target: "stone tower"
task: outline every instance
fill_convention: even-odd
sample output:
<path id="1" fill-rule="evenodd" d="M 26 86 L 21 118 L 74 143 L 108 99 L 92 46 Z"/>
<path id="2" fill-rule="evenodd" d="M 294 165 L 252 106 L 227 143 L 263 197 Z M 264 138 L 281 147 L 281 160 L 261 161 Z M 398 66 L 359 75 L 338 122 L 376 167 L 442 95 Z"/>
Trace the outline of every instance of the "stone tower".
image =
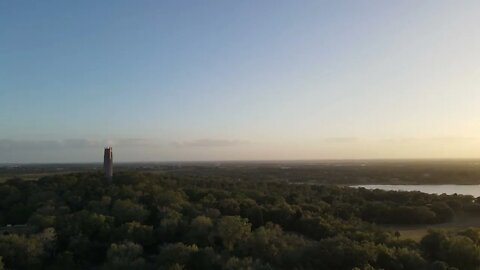
<path id="1" fill-rule="evenodd" d="M 104 150 L 104 173 L 105 177 L 110 181 L 113 175 L 113 158 L 112 147 L 106 147 Z"/>

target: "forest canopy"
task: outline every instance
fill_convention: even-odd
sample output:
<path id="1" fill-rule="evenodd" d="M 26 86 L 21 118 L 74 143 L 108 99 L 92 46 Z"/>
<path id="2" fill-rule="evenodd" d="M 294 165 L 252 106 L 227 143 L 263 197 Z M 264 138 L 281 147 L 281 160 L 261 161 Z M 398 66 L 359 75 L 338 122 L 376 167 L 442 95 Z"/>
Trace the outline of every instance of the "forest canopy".
<path id="1" fill-rule="evenodd" d="M 385 228 L 382 224 L 435 224 L 450 221 L 458 214 L 480 215 L 480 201 L 470 196 L 431 195 L 418 192 L 401 192 L 374 190 L 327 185 L 308 185 L 287 183 L 283 181 L 237 180 L 217 178 L 209 179 L 166 174 L 130 173 L 116 174 L 111 184 L 98 173 L 76 173 L 43 177 L 37 181 L 8 180 L 0 185 L 0 221 L 1 225 L 0 246 L 1 266 L 7 269 L 271 269 L 448 269 L 477 270 L 480 265 L 480 235 L 477 229 L 469 229 L 451 232 L 432 229 L 420 242 L 399 238 L 399 233 Z"/>

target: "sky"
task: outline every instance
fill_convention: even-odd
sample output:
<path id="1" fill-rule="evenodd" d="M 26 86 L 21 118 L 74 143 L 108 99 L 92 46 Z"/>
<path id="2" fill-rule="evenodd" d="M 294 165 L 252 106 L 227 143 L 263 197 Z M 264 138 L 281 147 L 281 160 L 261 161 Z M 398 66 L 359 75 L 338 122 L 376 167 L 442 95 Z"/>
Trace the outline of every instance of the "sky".
<path id="1" fill-rule="evenodd" d="M 0 1 L 0 163 L 101 162 L 103 157 L 103 146 L 113 146 L 115 161 L 253 160 L 428 158 L 480 158 L 480 2 L 464 0 L 384 1 L 379 0 L 323 1 L 246 0 L 242 1 L 125 1 L 121 0 L 101 1 Z"/>

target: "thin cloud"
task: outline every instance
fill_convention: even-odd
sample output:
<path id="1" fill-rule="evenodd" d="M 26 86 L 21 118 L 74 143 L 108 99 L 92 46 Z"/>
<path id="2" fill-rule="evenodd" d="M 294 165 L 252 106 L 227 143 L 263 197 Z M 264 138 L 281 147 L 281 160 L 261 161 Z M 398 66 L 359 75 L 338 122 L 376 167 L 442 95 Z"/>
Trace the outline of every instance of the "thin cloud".
<path id="1" fill-rule="evenodd" d="M 475 142 L 480 140 L 480 138 L 474 137 L 449 136 L 440 136 L 436 137 L 412 137 L 392 138 L 383 140 L 386 142 L 393 143 L 446 143 L 444 144 L 453 143 L 468 143 Z"/>
<path id="2" fill-rule="evenodd" d="M 114 146 L 120 146 L 124 147 L 131 146 L 152 146 L 159 145 L 159 142 L 153 140 L 138 138 L 122 138 L 124 139 L 120 139 L 112 140 L 108 141 L 108 144 Z"/>
<path id="3" fill-rule="evenodd" d="M 103 147 L 108 145 L 115 146 L 127 147 L 136 146 L 149 146 L 159 144 L 153 141 L 145 139 L 133 138 L 128 138 L 108 140 L 75 138 L 73 139 L 51 140 L 26 140 L 4 139 L 0 139 L 0 150 L 41 150 L 65 148 L 71 148 L 75 149 L 82 148 L 98 148 Z"/>
<path id="4" fill-rule="evenodd" d="M 38 141 L 34 140 L 22 140 L 4 139 L 0 139 L 0 149 L 3 150 L 29 149 L 49 149 L 61 147 L 64 143 L 63 141 L 51 140 Z"/>
<path id="5" fill-rule="evenodd" d="M 239 146 L 244 145 L 249 143 L 248 141 L 240 140 L 215 139 L 197 139 L 199 140 L 184 141 L 178 142 L 174 142 L 171 144 L 177 147 L 205 147 L 209 148 L 216 147 L 226 147 Z"/>
<path id="6" fill-rule="evenodd" d="M 336 143 L 340 144 L 345 143 L 353 143 L 359 141 L 359 139 L 355 137 L 329 137 L 331 138 L 326 138 L 325 137 L 324 142 L 329 143 Z"/>

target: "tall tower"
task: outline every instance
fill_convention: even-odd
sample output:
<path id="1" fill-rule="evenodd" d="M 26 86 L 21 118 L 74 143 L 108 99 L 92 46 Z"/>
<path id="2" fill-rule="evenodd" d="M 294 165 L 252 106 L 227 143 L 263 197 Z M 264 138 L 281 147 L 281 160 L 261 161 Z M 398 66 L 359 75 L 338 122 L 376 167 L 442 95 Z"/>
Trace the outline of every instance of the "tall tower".
<path id="1" fill-rule="evenodd" d="M 113 175 L 113 158 L 112 147 L 106 147 L 104 150 L 104 173 L 105 177 L 110 181 Z"/>

